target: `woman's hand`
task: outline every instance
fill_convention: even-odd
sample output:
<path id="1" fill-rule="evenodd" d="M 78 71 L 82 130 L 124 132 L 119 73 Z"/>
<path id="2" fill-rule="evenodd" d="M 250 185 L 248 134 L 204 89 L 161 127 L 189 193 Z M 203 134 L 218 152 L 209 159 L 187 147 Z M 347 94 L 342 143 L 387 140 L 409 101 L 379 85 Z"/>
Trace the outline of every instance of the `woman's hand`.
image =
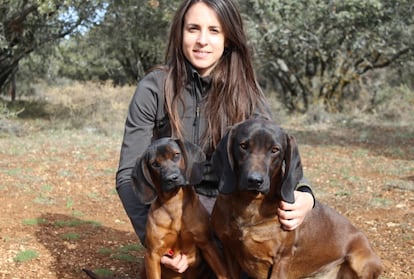
<path id="1" fill-rule="evenodd" d="M 179 273 L 181 273 L 185 272 L 188 267 L 188 260 L 186 255 L 181 253 L 173 256 L 166 255 L 161 258 L 161 263 L 166 267 L 175 271 Z"/>
<path id="2" fill-rule="evenodd" d="M 293 204 L 281 201 L 279 205 L 278 212 L 279 220 L 285 230 L 293 230 L 300 226 L 308 212 L 312 210 L 314 203 L 314 197 L 309 192 L 294 191 L 295 198 L 295 202 Z"/>

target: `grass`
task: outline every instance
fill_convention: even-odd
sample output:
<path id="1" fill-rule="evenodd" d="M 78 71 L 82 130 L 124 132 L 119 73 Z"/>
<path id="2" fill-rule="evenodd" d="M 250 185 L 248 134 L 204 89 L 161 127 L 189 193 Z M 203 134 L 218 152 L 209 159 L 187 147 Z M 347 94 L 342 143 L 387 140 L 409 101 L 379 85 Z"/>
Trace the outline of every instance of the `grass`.
<path id="1" fill-rule="evenodd" d="M 389 207 L 394 204 L 394 202 L 388 199 L 381 197 L 373 197 L 370 202 L 372 206 L 377 207 Z"/>
<path id="2" fill-rule="evenodd" d="M 137 257 L 134 256 L 129 254 L 123 253 L 118 253 L 114 255 L 113 254 L 112 258 L 118 260 L 128 262 L 138 262 L 138 261 Z"/>
<path id="3" fill-rule="evenodd" d="M 34 198 L 33 202 L 37 204 L 46 205 L 50 205 L 55 204 L 54 198 L 50 196 L 46 195 L 43 193 L 39 193 L 39 195 L 38 196 Z"/>
<path id="4" fill-rule="evenodd" d="M 80 238 L 80 234 L 79 233 L 71 232 L 67 232 L 69 233 L 65 233 L 61 235 L 61 237 L 63 240 L 74 241 L 79 239 Z"/>
<path id="5" fill-rule="evenodd" d="M 142 246 L 137 244 L 128 244 L 130 245 L 126 245 L 119 248 L 119 252 L 122 253 L 128 253 L 132 251 L 138 251 L 142 250 Z"/>
<path id="6" fill-rule="evenodd" d="M 72 198 L 71 197 L 67 197 L 66 204 L 66 208 L 68 209 L 72 209 L 74 202 Z"/>
<path id="7" fill-rule="evenodd" d="M 100 249 L 99 247 L 98 253 L 102 255 L 110 255 L 112 253 L 112 249 L 111 249 L 107 247 L 101 247 Z"/>
<path id="8" fill-rule="evenodd" d="M 86 195 L 91 199 L 97 201 L 101 200 L 102 199 L 99 194 L 100 193 L 90 192 Z"/>
<path id="9" fill-rule="evenodd" d="M 38 258 L 39 256 L 37 251 L 28 249 L 29 250 L 25 250 L 18 252 L 18 254 L 13 258 L 14 262 L 18 263 L 22 263 Z"/>
<path id="10" fill-rule="evenodd" d="M 54 225 L 57 227 L 75 227 L 80 226 L 86 224 L 91 225 L 95 227 L 98 227 L 102 225 L 98 222 L 94 221 L 86 221 L 78 219 L 72 219 L 70 220 L 59 220 L 54 222 Z"/>
<path id="11" fill-rule="evenodd" d="M 118 249 L 114 250 L 108 247 L 101 247 L 98 249 L 98 253 L 104 256 L 107 256 L 113 259 L 120 260 L 118 261 L 133 262 L 137 262 L 141 260 L 137 257 L 136 253 L 141 252 L 142 252 L 144 248 L 141 245 L 137 244 L 128 244 L 130 245 L 125 245 L 118 248 Z"/>
<path id="12" fill-rule="evenodd" d="M 8 169 L 4 171 L 4 173 L 10 176 L 15 176 L 17 177 L 22 175 L 23 170 L 20 168 L 11 168 L 13 169 Z"/>
<path id="13" fill-rule="evenodd" d="M 88 221 L 77 219 L 72 219 L 68 220 L 58 220 L 53 222 L 54 226 L 62 228 L 67 227 L 76 227 L 84 225 L 90 225 L 94 227 L 100 227 L 101 225 L 99 222 L 95 221 Z M 50 222 L 47 219 L 43 218 L 34 218 L 30 219 L 24 219 L 21 224 L 33 226 L 40 225 L 44 225 Z M 73 214 L 76 215 L 82 215 L 82 213 L 76 213 L 78 214 Z"/>
<path id="14" fill-rule="evenodd" d="M 21 222 L 25 225 L 28 225 L 33 226 L 46 224 L 48 221 L 46 219 L 40 218 L 36 218 L 32 219 L 25 219 Z"/>
<path id="15" fill-rule="evenodd" d="M 109 85 L 105 85 L 92 83 L 82 83 L 74 82 L 69 86 L 53 86 L 51 87 L 46 84 L 39 84 L 37 94 L 29 99 L 22 98 L 12 103 L 0 102 L 0 118 L 43 119 L 48 120 L 48 124 L 49 128 L 57 130 L 64 129 L 83 129 L 92 133 L 100 133 L 109 135 L 113 134 L 114 129 L 122 133 L 122 128 L 125 118 L 127 105 L 135 89 L 134 87 L 119 87 L 115 88 Z"/>

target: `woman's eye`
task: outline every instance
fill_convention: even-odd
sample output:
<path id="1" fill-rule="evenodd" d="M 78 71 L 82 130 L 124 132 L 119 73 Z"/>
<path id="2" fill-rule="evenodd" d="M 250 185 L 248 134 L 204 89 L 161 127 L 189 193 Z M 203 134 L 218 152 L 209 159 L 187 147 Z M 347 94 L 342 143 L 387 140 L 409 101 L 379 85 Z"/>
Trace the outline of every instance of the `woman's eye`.
<path id="1" fill-rule="evenodd" d="M 200 29 L 196 26 L 191 25 L 189 26 L 188 26 L 187 30 L 190 32 L 194 32 Z"/>

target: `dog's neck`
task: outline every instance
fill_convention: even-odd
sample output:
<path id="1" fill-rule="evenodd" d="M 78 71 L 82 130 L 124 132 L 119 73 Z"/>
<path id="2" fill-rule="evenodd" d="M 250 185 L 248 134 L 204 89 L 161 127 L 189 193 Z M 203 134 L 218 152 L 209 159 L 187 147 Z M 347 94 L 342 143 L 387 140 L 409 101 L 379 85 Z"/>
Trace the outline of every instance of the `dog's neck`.
<path id="1" fill-rule="evenodd" d="M 232 214 L 235 219 L 240 220 L 237 222 L 243 223 L 247 223 L 251 225 L 264 222 L 266 218 L 267 219 L 271 220 L 275 219 L 278 220 L 277 212 L 278 204 L 275 198 L 269 198 L 269 194 L 265 195 L 259 192 L 245 191 L 240 192 L 231 194 L 230 202 L 232 206 Z"/>
<path id="2" fill-rule="evenodd" d="M 192 186 L 182 186 L 168 192 L 163 192 L 158 194 L 157 198 L 154 202 L 154 207 L 163 207 L 166 211 L 170 212 L 170 216 L 177 215 L 192 201 L 193 201 L 196 194 Z"/>

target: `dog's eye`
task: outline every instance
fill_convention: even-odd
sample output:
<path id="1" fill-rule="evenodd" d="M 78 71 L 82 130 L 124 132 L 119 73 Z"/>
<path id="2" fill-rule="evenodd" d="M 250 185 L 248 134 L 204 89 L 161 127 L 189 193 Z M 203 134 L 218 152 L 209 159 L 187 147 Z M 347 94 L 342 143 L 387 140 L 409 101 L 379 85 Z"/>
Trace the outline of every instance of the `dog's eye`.
<path id="1" fill-rule="evenodd" d="M 279 147 L 275 146 L 273 146 L 271 150 L 272 154 L 273 152 L 274 154 L 279 152 L 280 151 Z"/>
<path id="2" fill-rule="evenodd" d="M 178 152 L 174 154 L 173 161 L 175 161 L 175 162 L 180 160 L 181 155 L 182 154 Z"/>
<path id="3" fill-rule="evenodd" d="M 152 167 L 155 168 L 159 168 L 160 166 L 160 165 L 157 161 L 153 161 L 151 164 Z"/>
<path id="4" fill-rule="evenodd" d="M 241 142 L 240 144 L 240 148 L 245 149 L 247 149 L 248 146 L 246 142 Z"/>

